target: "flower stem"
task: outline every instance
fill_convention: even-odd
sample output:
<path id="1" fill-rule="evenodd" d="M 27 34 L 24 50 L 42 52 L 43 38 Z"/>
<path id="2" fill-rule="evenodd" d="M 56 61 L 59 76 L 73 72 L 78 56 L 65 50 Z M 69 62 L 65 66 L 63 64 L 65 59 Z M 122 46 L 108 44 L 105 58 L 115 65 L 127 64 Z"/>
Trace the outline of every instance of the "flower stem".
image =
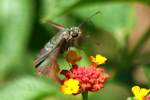
<path id="1" fill-rule="evenodd" d="M 88 100 L 88 92 L 83 92 L 82 95 L 83 100 Z"/>

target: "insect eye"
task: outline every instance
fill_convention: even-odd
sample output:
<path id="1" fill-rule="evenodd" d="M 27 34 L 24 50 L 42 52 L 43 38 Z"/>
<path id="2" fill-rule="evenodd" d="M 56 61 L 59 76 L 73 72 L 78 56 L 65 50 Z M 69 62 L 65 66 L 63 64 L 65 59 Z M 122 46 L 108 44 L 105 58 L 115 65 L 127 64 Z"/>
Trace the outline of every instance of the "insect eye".
<path id="1" fill-rule="evenodd" d="M 72 36 L 74 38 L 78 37 L 78 33 L 73 33 Z"/>

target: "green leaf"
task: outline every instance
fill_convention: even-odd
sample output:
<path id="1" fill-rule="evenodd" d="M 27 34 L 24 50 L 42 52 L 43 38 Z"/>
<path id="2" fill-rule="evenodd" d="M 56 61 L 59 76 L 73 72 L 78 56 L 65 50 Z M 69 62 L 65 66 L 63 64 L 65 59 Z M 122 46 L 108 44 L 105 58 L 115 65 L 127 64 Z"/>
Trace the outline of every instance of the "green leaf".
<path id="1" fill-rule="evenodd" d="M 105 84 L 104 88 L 101 89 L 97 92 L 96 92 L 89 94 L 89 100 L 126 100 L 127 98 L 127 96 L 128 98 L 130 94 L 129 94 L 128 90 L 124 85 L 120 84 L 114 82 L 113 84 L 113 82 L 111 83 Z"/>
<path id="2" fill-rule="evenodd" d="M 90 66 L 91 65 L 91 61 L 89 60 L 89 56 L 85 53 L 86 52 L 80 49 L 76 49 L 80 56 L 81 56 L 81 60 L 78 62 L 76 63 L 80 66 L 84 66 L 82 67 Z"/>
<path id="3" fill-rule="evenodd" d="M 74 11 L 74 14 L 84 19 L 87 18 L 94 13 L 100 10 L 101 14 L 97 15 L 92 18 L 91 18 L 93 23 L 99 28 L 100 28 L 106 31 L 111 33 L 111 34 L 117 41 L 120 46 L 125 46 L 126 41 L 127 43 L 127 38 L 130 32 L 132 32 L 134 26 L 136 21 L 135 13 L 135 9 L 133 5 L 134 4 L 124 3 L 96 3 L 91 4 L 93 3 L 90 4 L 78 6 Z"/>
<path id="4" fill-rule="evenodd" d="M 144 69 L 145 75 L 148 79 L 148 80 L 150 84 L 150 65 L 144 65 Z"/>
<path id="5" fill-rule="evenodd" d="M 0 21 L 1 25 L 0 26 L 1 32 L 0 49 L 0 60 L 0 80 L 1 80 L 8 69 L 12 68 L 13 66 L 17 64 L 19 60 L 23 59 L 22 56 L 25 52 L 27 45 L 27 43 L 31 26 L 32 24 L 32 7 L 34 6 L 32 2 L 32 0 L 13 0 L 13 2 L 10 0 L 1 0 L 0 3 Z"/>
<path id="6" fill-rule="evenodd" d="M 57 16 L 63 14 L 61 13 L 65 13 L 63 12 L 69 9 L 74 5 L 80 1 L 81 0 L 68 0 L 70 1 L 62 0 L 42 0 L 42 5 L 41 12 L 40 11 L 41 15 L 42 18 L 51 19 L 57 17 Z"/>
<path id="7" fill-rule="evenodd" d="M 76 63 L 80 66 L 85 66 L 83 67 L 91 65 L 91 61 L 89 60 L 89 56 L 85 53 L 86 52 L 81 49 L 73 47 L 71 47 L 70 50 L 72 50 L 76 51 L 79 55 L 80 57 L 81 55 L 81 60 L 78 62 Z"/>
<path id="8" fill-rule="evenodd" d="M 3 100 L 35 100 L 33 99 L 38 100 L 36 99 L 40 100 L 37 98 L 42 98 L 48 96 L 50 97 L 56 95 L 58 89 L 56 88 L 54 84 L 50 83 L 46 83 L 44 80 L 34 77 L 28 76 L 26 77 L 22 77 L 24 78 L 17 79 L 12 82 L 9 83 L 1 89 L 0 94 L 0 98 Z"/>
<path id="9" fill-rule="evenodd" d="M 134 98 L 132 97 L 128 97 L 127 100 L 134 100 Z"/>
<path id="10" fill-rule="evenodd" d="M 61 54 L 58 59 L 57 61 L 61 70 L 67 70 L 71 69 L 71 65 L 65 60 L 66 55 L 65 54 Z"/>

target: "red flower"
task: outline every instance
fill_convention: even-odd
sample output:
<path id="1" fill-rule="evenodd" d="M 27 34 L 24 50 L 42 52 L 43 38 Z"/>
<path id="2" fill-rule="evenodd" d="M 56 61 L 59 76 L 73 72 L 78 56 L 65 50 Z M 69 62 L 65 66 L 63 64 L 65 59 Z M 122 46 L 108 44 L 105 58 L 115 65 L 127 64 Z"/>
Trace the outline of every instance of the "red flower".
<path id="1" fill-rule="evenodd" d="M 77 65 L 73 65 L 71 70 L 67 71 L 65 70 L 64 69 L 61 73 L 65 75 L 66 79 L 64 80 L 72 78 L 75 79 L 79 80 L 80 92 L 90 91 L 95 92 L 99 90 L 104 87 L 104 84 L 105 80 L 110 76 L 106 73 L 104 73 L 104 69 L 102 68 L 96 68 L 96 65 L 92 65 L 88 67 L 78 67 Z"/>
<path id="2" fill-rule="evenodd" d="M 104 69 L 102 68 L 96 68 L 99 64 L 103 64 L 106 60 L 107 59 L 101 56 L 102 55 L 97 55 L 95 59 L 94 56 L 90 61 L 94 63 L 90 66 L 82 67 L 83 66 L 78 66 L 76 63 L 81 60 L 81 57 L 76 51 L 72 50 L 71 50 L 67 52 L 67 54 L 66 58 L 67 62 L 71 63 L 72 67 L 70 70 L 63 70 L 62 69 L 61 74 L 65 75 L 65 79 L 62 80 L 63 87 L 66 81 L 67 83 L 69 79 L 78 80 L 79 84 L 77 85 L 79 85 L 79 89 L 77 93 L 73 93 L 73 94 L 77 94 L 88 91 L 96 92 L 97 91 L 104 87 L 104 83 L 107 78 L 109 77 L 108 73 L 105 73 Z"/>
<path id="3" fill-rule="evenodd" d="M 150 100 L 150 95 L 149 95 L 145 97 L 145 100 Z"/>

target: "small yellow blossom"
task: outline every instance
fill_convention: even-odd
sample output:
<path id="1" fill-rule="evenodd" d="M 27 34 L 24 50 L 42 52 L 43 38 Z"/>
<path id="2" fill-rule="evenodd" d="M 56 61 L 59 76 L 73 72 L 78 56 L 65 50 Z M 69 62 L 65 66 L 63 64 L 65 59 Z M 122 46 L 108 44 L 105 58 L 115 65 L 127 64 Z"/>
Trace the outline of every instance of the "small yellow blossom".
<path id="1" fill-rule="evenodd" d="M 106 61 L 108 59 L 99 54 L 97 54 L 95 58 L 92 56 L 90 56 L 92 62 L 98 64 L 96 65 L 104 64 Z"/>
<path id="2" fill-rule="evenodd" d="M 65 94 L 74 94 L 78 93 L 79 89 L 79 81 L 75 79 L 69 79 L 68 81 L 67 79 L 61 87 L 61 91 Z"/>
<path id="3" fill-rule="evenodd" d="M 141 88 L 138 86 L 133 86 L 132 89 L 132 91 L 134 95 L 134 99 L 137 100 L 144 100 L 144 98 L 150 91 L 150 89 Z"/>

